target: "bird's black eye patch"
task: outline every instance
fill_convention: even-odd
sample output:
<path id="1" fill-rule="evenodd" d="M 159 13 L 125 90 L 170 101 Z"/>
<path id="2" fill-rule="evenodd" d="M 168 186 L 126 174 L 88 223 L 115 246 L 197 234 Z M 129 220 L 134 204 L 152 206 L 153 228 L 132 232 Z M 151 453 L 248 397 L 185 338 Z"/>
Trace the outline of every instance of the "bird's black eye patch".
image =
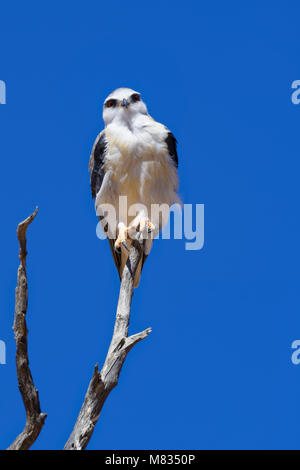
<path id="1" fill-rule="evenodd" d="M 134 103 L 140 101 L 140 97 L 141 98 L 139 94 L 137 93 L 133 93 L 135 94 L 131 95 L 131 102 Z"/>
<path id="2" fill-rule="evenodd" d="M 105 106 L 108 108 L 116 106 L 117 100 L 115 99 L 111 99 L 105 102 Z"/>

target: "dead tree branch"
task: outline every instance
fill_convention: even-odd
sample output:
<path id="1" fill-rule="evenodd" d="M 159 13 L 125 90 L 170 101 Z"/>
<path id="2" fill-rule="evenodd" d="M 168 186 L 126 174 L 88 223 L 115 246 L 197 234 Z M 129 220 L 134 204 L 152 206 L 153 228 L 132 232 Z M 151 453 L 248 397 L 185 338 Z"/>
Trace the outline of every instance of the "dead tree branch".
<path id="1" fill-rule="evenodd" d="M 88 444 L 100 415 L 103 406 L 112 389 L 117 385 L 122 366 L 130 349 L 137 343 L 148 336 L 151 330 L 150 328 L 136 334 L 128 336 L 129 323 L 134 280 L 135 274 L 142 254 L 139 242 L 132 241 L 128 260 L 123 271 L 113 334 L 107 355 L 101 373 L 96 365 L 84 401 L 73 430 L 64 448 L 66 450 L 84 450 Z M 26 230 L 38 213 L 37 207 L 33 214 L 18 225 L 17 234 L 20 249 L 19 253 L 20 265 L 18 269 L 17 284 L 15 296 L 15 313 L 13 329 L 15 334 L 16 348 L 16 364 L 19 389 L 22 397 L 26 413 L 26 423 L 23 431 L 10 446 L 8 450 L 28 450 L 38 437 L 46 419 L 47 415 L 41 411 L 38 392 L 34 385 L 29 365 L 27 339 L 28 332 L 26 322 L 28 299 L 28 289 L 26 267 L 27 250 L 26 245 Z"/>
<path id="2" fill-rule="evenodd" d="M 151 330 L 150 328 L 134 335 L 128 337 L 128 329 L 129 325 L 134 276 L 141 256 L 141 249 L 138 242 L 133 242 L 131 246 L 127 263 L 123 271 L 113 336 L 109 348 L 102 370 L 99 373 L 98 364 L 96 364 L 93 375 L 87 390 L 84 401 L 73 430 L 63 450 L 84 450 L 88 444 L 100 415 L 103 406 L 112 389 L 117 385 L 121 370 L 126 357 L 131 348 L 138 342 L 147 337 Z"/>
<path id="3" fill-rule="evenodd" d="M 41 412 L 38 392 L 34 385 L 29 365 L 27 342 L 27 336 L 28 332 L 26 323 L 26 319 L 28 300 L 28 290 L 26 268 L 26 258 L 27 254 L 26 245 L 26 232 L 28 227 L 37 215 L 38 207 L 26 220 L 25 220 L 18 225 L 17 234 L 20 249 L 19 254 L 20 263 L 17 276 L 17 285 L 15 293 L 15 312 L 13 330 L 14 330 L 16 345 L 16 364 L 19 389 L 22 397 L 26 413 L 26 423 L 24 429 L 21 433 L 10 446 L 7 450 L 28 450 L 37 438 L 42 428 L 47 415 Z"/>

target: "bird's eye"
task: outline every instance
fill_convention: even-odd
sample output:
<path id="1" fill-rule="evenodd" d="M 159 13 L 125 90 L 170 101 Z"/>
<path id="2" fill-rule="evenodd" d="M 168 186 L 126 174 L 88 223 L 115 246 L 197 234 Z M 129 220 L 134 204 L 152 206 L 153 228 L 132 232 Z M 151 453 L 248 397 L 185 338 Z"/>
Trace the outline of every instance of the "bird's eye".
<path id="1" fill-rule="evenodd" d="M 109 100 L 105 103 L 106 108 L 107 107 L 108 108 L 112 107 L 116 105 L 116 101 L 115 99 L 111 99 Z"/>
<path id="2" fill-rule="evenodd" d="M 131 100 L 133 103 L 136 102 L 140 101 L 140 95 L 137 93 L 136 93 L 131 96 Z"/>

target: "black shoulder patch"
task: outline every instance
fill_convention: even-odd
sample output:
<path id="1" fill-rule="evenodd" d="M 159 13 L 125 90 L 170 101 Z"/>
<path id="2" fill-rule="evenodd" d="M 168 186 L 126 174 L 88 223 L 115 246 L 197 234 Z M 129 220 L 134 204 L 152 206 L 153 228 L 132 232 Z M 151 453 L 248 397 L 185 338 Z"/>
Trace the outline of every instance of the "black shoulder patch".
<path id="1" fill-rule="evenodd" d="M 95 198 L 101 187 L 104 176 L 103 166 L 104 162 L 107 144 L 105 133 L 103 133 L 97 143 L 95 147 L 93 156 L 94 158 L 94 162 L 93 167 L 91 173 L 91 181 L 90 179 L 91 185 L 92 197 Z"/>
<path id="2" fill-rule="evenodd" d="M 177 141 L 173 134 L 170 132 L 169 132 L 165 141 L 167 145 L 169 153 L 171 157 L 176 168 L 178 168 L 178 162 L 177 145 Z"/>

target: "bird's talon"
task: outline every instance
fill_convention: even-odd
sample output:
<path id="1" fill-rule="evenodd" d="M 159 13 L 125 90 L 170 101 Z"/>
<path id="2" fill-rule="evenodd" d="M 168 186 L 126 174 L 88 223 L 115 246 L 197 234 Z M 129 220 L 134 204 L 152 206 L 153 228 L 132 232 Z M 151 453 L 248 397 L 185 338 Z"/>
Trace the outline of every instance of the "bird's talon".
<path id="1" fill-rule="evenodd" d="M 155 225 L 149 220 L 147 220 L 146 224 L 147 232 L 150 233 L 154 232 L 155 230 Z"/>
<path id="2" fill-rule="evenodd" d="M 124 247 L 127 252 L 129 252 L 129 250 L 127 246 L 125 241 L 122 241 L 121 243 L 123 247 Z"/>

